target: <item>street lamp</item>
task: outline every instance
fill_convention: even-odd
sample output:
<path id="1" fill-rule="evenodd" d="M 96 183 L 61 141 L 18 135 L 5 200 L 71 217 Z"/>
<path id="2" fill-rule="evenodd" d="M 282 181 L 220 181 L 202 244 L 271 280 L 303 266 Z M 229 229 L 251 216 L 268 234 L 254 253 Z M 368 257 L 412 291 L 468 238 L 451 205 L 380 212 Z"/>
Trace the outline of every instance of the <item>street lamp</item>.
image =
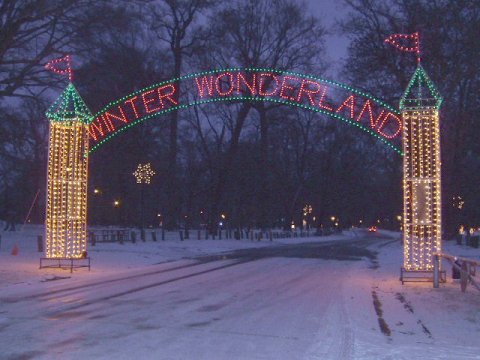
<path id="1" fill-rule="evenodd" d="M 102 220 L 102 214 L 103 214 L 101 206 L 102 191 L 100 188 L 96 187 L 93 190 L 93 201 L 91 204 L 92 208 L 92 212 L 89 214 L 91 221 L 98 224 L 98 223 L 102 223 L 101 218 Z"/>
<path id="2" fill-rule="evenodd" d="M 120 224 L 120 207 L 121 203 L 119 199 L 115 199 L 113 202 L 113 206 L 116 210 L 113 211 L 116 212 L 117 222 L 117 224 L 121 225 Z"/>
<path id="3" fill-rule="evenodd" d="M 140 196 L 141 218 L 141 222 L 140 226 L 142 237 L 144 237 L 143 231 L 144 229 L 144 184 L 151 184 L 151 178 L 155 175 L 155 171 L 151 167 L 150 162 L 145 164 L 138 164 L 137 168 L 133 174 L 136 180 L 137 184 L 140 184 Z"/>
<path id="4" fill-rule="evenodd" d="M 226 216 L 223 212 L 220 216 L 221 220 L 220 219 L 219 226 L 222 227 L 223 227 L 225 223 Z"/>

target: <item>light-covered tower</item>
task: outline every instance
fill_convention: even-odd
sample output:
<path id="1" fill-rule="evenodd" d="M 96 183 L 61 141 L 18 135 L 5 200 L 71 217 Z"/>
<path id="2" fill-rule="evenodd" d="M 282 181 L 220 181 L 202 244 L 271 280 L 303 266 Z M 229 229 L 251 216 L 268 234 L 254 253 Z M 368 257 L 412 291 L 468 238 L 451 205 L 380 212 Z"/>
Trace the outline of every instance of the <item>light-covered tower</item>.
<path id="1" fill-rule="evenodd" d="M 403 150 L 404 154 L 403 167 L 404 176 L 403 181 L 404 200 L 403 225 L 404 263 L 403 261 L 402 278 L 404 272 L 433 271 L 433 253 L 440 252 L 442 231 L 441 218 L 441 173 L 439 111 L 442 99 L 434 85 L 429 78 L 422 66 L 419 64 L 400 102 L 400 106 L 403 122 Z"/>
<path id="2" fill-rule="evenodd" d="M 46 114 L 50 122 L 48 163 L 47 186 L 46 233 L 45 258 L 81 258 L 85 256 L 87 243 L 87 191 L 88 169 L 88 124 L 93 116 L 71 82 L 60 96 L 48 110 Z"/>

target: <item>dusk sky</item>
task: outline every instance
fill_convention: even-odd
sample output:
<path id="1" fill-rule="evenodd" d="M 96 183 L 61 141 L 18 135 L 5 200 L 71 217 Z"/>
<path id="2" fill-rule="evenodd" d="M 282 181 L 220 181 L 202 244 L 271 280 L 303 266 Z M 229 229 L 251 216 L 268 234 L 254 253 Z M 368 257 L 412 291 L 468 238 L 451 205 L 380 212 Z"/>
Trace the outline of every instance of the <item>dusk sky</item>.
<path id="1" fill-rule="evenodd" d="M 322 20 L 324 26 L 328 29 L 331 34 L 327 38 L 326 44 L 327 46 L 327 53 L 333 62 L 337 63 L 336 68 L 330 69 L 330 73 L 334 76 L 338 67 L 337 61 L 346 56 L 348 44 L 348 39 L 343 36 L 339 36 L 335 28 L 335 21 L 342 19 L 346 12 L 346 6 L 342 0 L 307 0 L 307 2 L 311 8 L 315 16 Z"/>

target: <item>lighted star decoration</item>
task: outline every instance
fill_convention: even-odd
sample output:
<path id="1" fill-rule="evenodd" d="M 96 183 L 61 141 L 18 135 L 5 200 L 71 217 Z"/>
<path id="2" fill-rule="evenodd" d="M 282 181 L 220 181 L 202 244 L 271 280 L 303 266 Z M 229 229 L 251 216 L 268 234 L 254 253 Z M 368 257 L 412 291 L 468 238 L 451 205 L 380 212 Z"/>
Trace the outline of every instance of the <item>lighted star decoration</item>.
<path id="1" fill-rule="evenodd" d="M 463 199 L 461 196 L 453 196 L 453 207 L 458 209 L 462 209 L 464 206 L 465 201 Z"/>
<path id="2" fill-rule="evenodd" d="M 135 176 L 137 184 L 150 184 L 151 180 L 151 177 L 155 175 L 155 171 L 151 168 L 151 163 L 146 163 L 148 164 L 139 164 L 136 170 L 133 174 Z"/>

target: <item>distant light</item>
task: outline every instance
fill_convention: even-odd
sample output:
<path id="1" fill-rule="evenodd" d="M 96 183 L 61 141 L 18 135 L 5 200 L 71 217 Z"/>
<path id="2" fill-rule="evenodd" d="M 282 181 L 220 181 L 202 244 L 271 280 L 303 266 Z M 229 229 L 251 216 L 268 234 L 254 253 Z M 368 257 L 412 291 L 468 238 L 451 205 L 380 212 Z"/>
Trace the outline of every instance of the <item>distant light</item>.
<path id="1" fill-rule="evenodd" d="M 223 226 L 223 222 L 219 222 L 219 226 Z"/>
<path id="2" fill-rule="evenodd" d="M 309 214 L 311 214 L 313 209 L 311 205 L 307 204 L 306 204 L 303 209 L 303 215 L 306 216 Z"/>
<path id="3" fill-rule="evenodd" d="M 335 216 L 331 216 L 330 219 L 332 222 L 335 221 Z"/>

